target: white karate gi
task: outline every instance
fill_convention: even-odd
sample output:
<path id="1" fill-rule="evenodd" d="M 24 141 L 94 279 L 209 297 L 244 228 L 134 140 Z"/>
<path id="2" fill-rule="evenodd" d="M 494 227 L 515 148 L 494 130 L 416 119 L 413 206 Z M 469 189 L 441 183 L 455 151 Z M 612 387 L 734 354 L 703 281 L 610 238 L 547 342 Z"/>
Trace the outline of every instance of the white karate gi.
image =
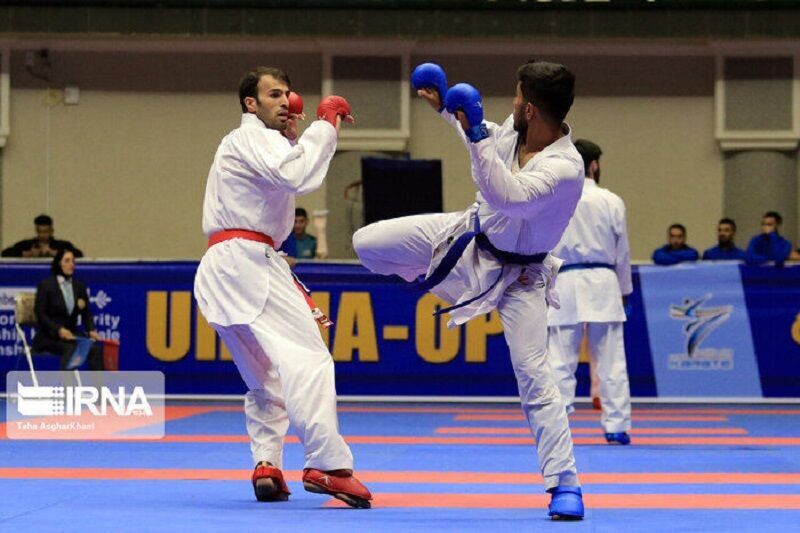
<path id="1" fill-rule="evenodd" d="M 599 381 L 602 410 L 601 423 L 606 433 L 629 432 L 631 425 L 631 404 L 623 337 L 623 323 L 626 319 L 621 297 L 632 292 L 629 246 L 627 237 L 624 202 L 615 194 L 598 186 L 592 179 L 586 179 L 581 198 L 570 224 L 553 252 L 567 264 L 595 263 L 612 265 L 614 270 L 600 267 L 564 271 L 558 277 L 556 285 L 560 300 L 560 309 L 550 309 L 548 313 L 550 363 L 569 412 L 573 411 L 576 382 L 575 375 L 582 341 L 585 329 L 591 355 L 595 363 Z"/>
<path id="2" fill-rule="evenodd" d="M 222 338 L 249 390 L 245 397 L 246 424 L 254 463 L 265 460 L 281 468 L 283 440 L 291 422 L 305 448 L 306 467 L 327 470 L 353 468 L 352 454 L 338 431 L 333 361 L 303 296 L 295 284 L 288 265 L 270 246 L 243 239 L 233 239 L 214 245 L 203 256 L 195 280 L 194 292 L 201 312 Z M 276 249 L 292 229 L 296 195 L 313 191 L 322 184 L 336 148 L 337 134 L 333 126 L 324 121 L 314 121 L 294 145 L 279 132 L 268 128 L 253 114 L 244 114 L 240 126 L 222 140 L 209 173 L 204 203 L 203 232 L 209 236 L 224 229 L 243 229 L 263 233 L 273 238 Z"/>
<path id="3" fill-rule="evenodd" d="M 527 255 L 548 252 L 558 241 L 570 218 L 580 196 L 584 172 L 582 160 L 570 139 L 568 126 L 564 136 L 533 157 L 522 169 L 518 168 L 516 153 L 518 133 L 513 130 L 513 119 L 511 115 L 502 126 L 487 123 L 491 136 L 477 143 L 465 142 L 471 154 L 473 179 L 479 190 L 476 203 L 463 212 L 413 216 L 378 222 L 361 229 L 354 235 L 353 244 L 364 266 L 378 274 L 398 274 L 409 282 L 432 270 L 458 235 L 473 229 L 474 216 L 479 216 L 481 228 L 497 249 Z M 543 264 L 507 265 L 501 280 L 489 293 L 470 304 L 451 312 L 450 326 L 465 322 L 474 316 L 497 309 L 503 324 L 524 412 L 536 440 L 540 465 L 546 488 L 579 485 L 574 459 L 572 441 L 565 409 L 547 361 L 546 297 L 560 262 L 549 256 Z M 492 255 L 478 248 L 474 240 L 465 250 L 452 272 L 432 292 L 452 303 L 462 302 L 479 295 L 497 279 L 502 264 Z M 444 112 L 444 116 L 464 138 L 462 128 L 451 114 Z M 526 271 L 530 281 L 525 286 L 517 280 Z"/>

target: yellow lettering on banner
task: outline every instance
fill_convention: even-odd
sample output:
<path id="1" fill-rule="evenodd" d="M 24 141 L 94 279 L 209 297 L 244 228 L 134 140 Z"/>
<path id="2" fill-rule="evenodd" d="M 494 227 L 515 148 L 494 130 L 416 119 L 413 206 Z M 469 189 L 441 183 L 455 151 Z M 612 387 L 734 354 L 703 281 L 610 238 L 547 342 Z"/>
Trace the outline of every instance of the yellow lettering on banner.
<path id="1" fill-rule="evenodd" d="M 330 312 L 330 292 L 312 292 L 311 297 L 312 299 L 319 308 L 326 316 L 331 317 Z M 326 328 L 320 327 L 320 333 L 326 345 L 330 350 L 330 328 Z"/>
<path id="2" fill-rule="evenodd" d="M 409 330 L 408 326 L 396 326 L 387 325 L 383 327 L 383 336 L 384 340 L 408 340 L 409 334 Z"/>
<path id="3" fill-rule="evenodd" d="M 233 360 L 232 355 L 225 344 L 221 339 L 219 343 L 220 349 L 220 360 L 225 361 L 231 361 Z"/>
<path id="4" fill-rule="evenodd" d="M 792 327 L 792 337 L 794 341 L 798 344 L 800 344 L 800 312 L 796 317 L 796 319 Z"/>
<path id="5" fill-rule="evenodd" d="M 216 358 L 216 353 L 217 337 L 216 333 L 206 320 L 198 308 L 196 311 L 196 324 L 195 347 L 195 358 L 199 361 L 214 361 Z"/>
<path id="6" fill-rule="evenodd" d="M 353 360 L 353 352 L 358 349 L 360 362 L 375 362 L 379 361 L 375 323 L 369 292 L 342 292 L 336 317 L 336 333 L 334 339 L 332 355 L 336 362 L 348 362 Z"/>
<path id="7" fill-rule="evenodd" d="M 447 363 L 455 359 L 460 347 L 460 328 L 448 329 L 447 324 L 448 319 L 446 315 L 432 316 L 436 309 L 449 305 L 434 295 L 429 293 L 419 299 L 416 309 L 416 349 L 419 356 L 427 362 L 436 364 Z"/>
<path id="8" fill-rule="evenodd" d="M 148 291 L 147 296 L 146 329 L 146 345 L 149 353 L 156 359 L 167 362 L 177 361 L 185 357 L 190 347 L 191 295 L 189 291 L 178 291 L 169 293 L 169 314 L 167 310 L 167 301 L 168 293 L 164 291 Z"/>
<path id="9" fill-rule="evenodd" d="M 491 313 L 473 318 L 466 324 L 465 357 L 467 363 L 485 363 L 487 359 L 487 336 L 502 333 L 503 329 L 498 313 L 494 310 Z"/>
<path id="10" fill-rule="evenodd" d="M 582 340 L 580 349 L 579 358 L 579 362 L 586 363 L 590 363 L 591 359 L 591 352 L 588 343 L 588 336 L 584 327 Z"/>

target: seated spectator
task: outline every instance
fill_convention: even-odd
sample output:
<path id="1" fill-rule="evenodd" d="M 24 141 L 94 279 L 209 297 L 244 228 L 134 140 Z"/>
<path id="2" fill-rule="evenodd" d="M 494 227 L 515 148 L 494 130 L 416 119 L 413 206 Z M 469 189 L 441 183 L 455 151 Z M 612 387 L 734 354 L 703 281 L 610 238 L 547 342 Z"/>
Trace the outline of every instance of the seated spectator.
<path id="1" fill-rule="evenodd" d="M 735 246 L 734 239 L 737 229 L 734 220 L 727 218 L 722 218 L 718 224 L 718 245 L 705 250 L 702 257 L 703 260 L 712 260 L 716 261 L 723 260 L 745 260 L 747 252 Z"/>
<path id="2" fill-rule="evenodd" d="M 37 287 L 35 303 L 35 313 L 37 321 L 36 334 L 33 340 L 33 351 L 38 352 L 46 352 L 61 355 L 60 368 L 65 370 L 77 344 L 76 336 L 82 334 L 96 341 L 101 340 L 95 329 L 92 315 L 89 308 L 89 300 L 87 288 L 83 283 L 73 277 L 75 268 L 74 253 L 70 250 L 62 248 L 57 251 L 52 263 L 52 275 L 41 281 Z M 103 370 L 103 354 L 101 346 L 97 343 L 93 343 L 88 356 L 90 370 Z M 82 324 L 80 328 L 76 325 L 80 315 Z"/>
<path id="3" fill-rule="evenodd" d="M 307 233 L 306 229 L 309 221 L 307 211 L 303 208 L 296 208 L 293 231 L 282 245 L 280 251 L 284 252 L 289 256 L 298 259 L 314 259 L 316 256 L 317 238 Z"/>
<path id="4" fill-rule="evenodd" d="M 12 246 L 7 248 L 2 251 L 2 257 L 22 257 L 27 258 L 54 257 L 58 250 L 65 249 L 72 251 L 75 257 L 83 257 L 83 253 L 79 249 L 75 248 L 71 242 L 57 240 L 53 237 L 54 233 L 53 222 L 52 218 L 45 213 L 36 217 L 34 221 L 36 237 L 32 239 L 24 240 L 18 242 Z"/>
<path id="5" fill-rule="evenodd" d="M 697 250 L 686 245 L 686 228 L 681 224 L 671 224 L 668 230 L 668 244 L 654 251 L 652 257 L 655 264 L 662 265 L 673 265 L 682 262 L 698 260 L 699 256 Z"/>
<path id="6" fill-rule="evenodd" d="M 770 211 L 763 215 L 761 223 L 762 233 L 751 238 L 747 251 L 747 262 L 753 264 L 761 264 L 769 261 L 773 261 L 780 266 L 788 259 L 794 259 L 798 257 L 797 253 L 793 249 L 792 243 L 780 235 L 779 231 L 782 224 L 782 217 L 778 212 Z"/>

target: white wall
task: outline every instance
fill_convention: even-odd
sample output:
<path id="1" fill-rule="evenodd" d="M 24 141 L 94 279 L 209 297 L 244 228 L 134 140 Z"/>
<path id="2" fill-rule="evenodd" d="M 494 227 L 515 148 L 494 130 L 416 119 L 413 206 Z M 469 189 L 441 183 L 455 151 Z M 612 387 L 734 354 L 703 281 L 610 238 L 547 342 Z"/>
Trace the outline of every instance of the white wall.
<path id="1" fill-rule="evenodd" d="M 23 71 L 20 55 L 14 54 L 11 136 L 2 156 L 2 246 L 33 236 L 32 218 L 43 211 L 54 216 L 57 237 L 71 240 L 91 257 L 200 258 L 205 246 L 200 227 L 201 205 L 208 169 L 219 140 L 240 121 L 237 94 L 238 76 L 249 66 L 280 63 L 281 59 L 247 52 L 219 54 L 120 53 L 93 54 L 63 52 L 52 56 L 63 84 L 70 80 L 81 87 L 81 100 L 78 106 L 66 106 L 49 97 L 42 84 Z M 665 60 L 656 64 L 643 58 L 596 57 L 591 59 L 563 58 L 578 74 L 578 97 L 569 118 L 576 137 L 590 138 L 603 147 L 602 183 L 622 196 L 627 203 L 633 258 L 646 259 L 664 240 L 667 225 L 682 221 L 689 229 L 689 243 L 701 249 L 714 243 L 716 222 L 722 215 L 723 160 L 713 136 L 713 62 L 710 58 Z M 422 102 L 414 98 L 411 109 L 411 137 L 408 148 L 414 158 L 439 158 L 443 159 L 445 210 L 462 209 L 475 198 L 466 151 L 450 128 Z M 510 111 L 516 55 L 442 58 L 443 63 L 452 65 L 453 83 L 466 79 L 485 89 L 486 117 L 500 122 Z M 292 56 L 289 70 L 312 115 L 320 95 L 321 59 L 315 54 Z M 325 205 L 325 186 L 297 202 L 312 211 Z"/>

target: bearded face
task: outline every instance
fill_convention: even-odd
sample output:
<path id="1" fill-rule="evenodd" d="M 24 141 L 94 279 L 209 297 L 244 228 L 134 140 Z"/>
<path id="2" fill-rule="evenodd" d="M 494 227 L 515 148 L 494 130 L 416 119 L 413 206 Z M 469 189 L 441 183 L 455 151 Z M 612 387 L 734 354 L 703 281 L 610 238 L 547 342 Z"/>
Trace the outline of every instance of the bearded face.
<path id="1" fill-rule="evenodd" d="M 255 114 L 267 128 L 276 130 L 283 131 L 287 128 L 289 115 L 288 110 L 288 99 L 289 89 L 286 84 L 270 75 L 263 75 L 259 81 L 257 88 L 257 98 L 253 98 L 245 99 L 249 111 Z"/>
<path id="2" fill-rule="evenodd" d="M 527 103 L 524 98 L 521 88 L 521 83 L 519 81 L 516 87 L 515 97 L 513 103 L 513 129 L 521 134 L 527 133 L 527 120 L 525 114 L 525 110 Z"/>

